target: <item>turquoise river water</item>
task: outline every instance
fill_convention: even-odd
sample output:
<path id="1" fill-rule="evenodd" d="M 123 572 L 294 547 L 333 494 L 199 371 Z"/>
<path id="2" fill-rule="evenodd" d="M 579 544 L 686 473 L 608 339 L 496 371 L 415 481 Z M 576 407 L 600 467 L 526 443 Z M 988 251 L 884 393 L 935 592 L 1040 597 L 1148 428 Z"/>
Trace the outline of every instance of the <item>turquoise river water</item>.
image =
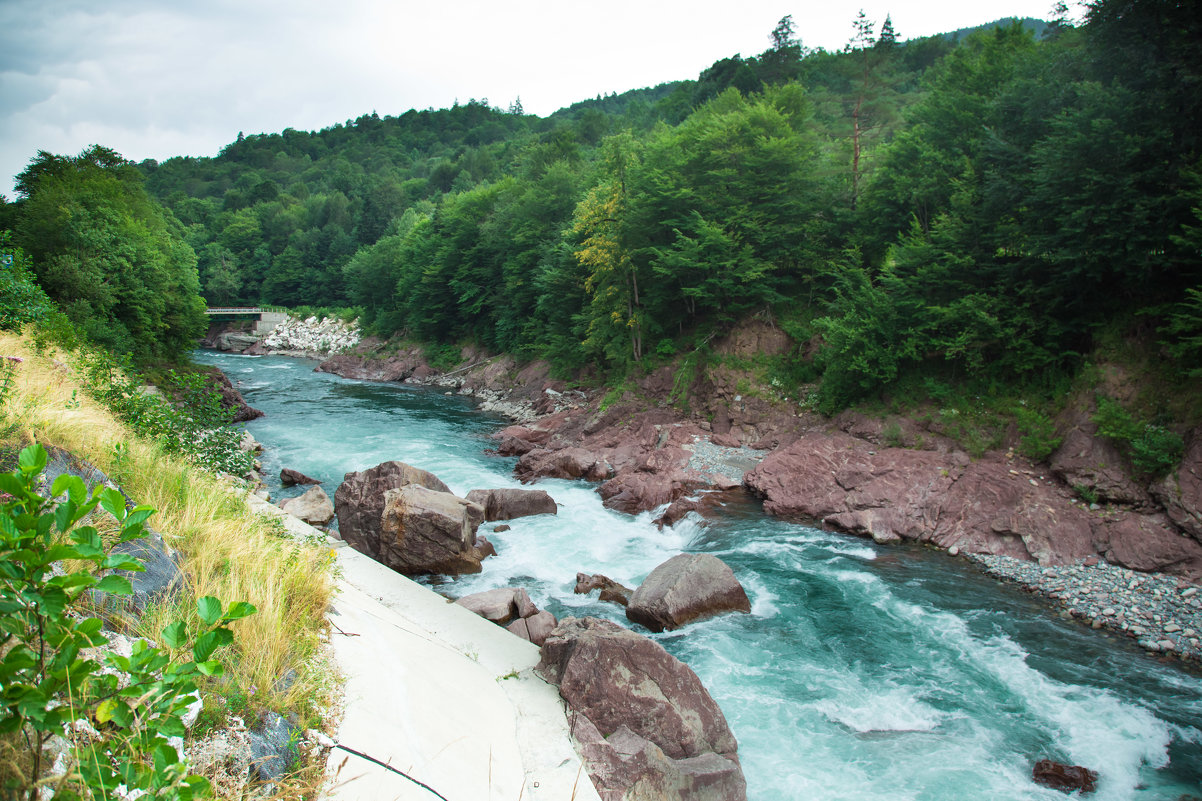
<path id="1" fill-rule="evenodd" d="M 560 513 L 510 521 L 512 530 L 497 534 L 482 526 L 500 553 L 485 562 L 483 573 L 444 583 L 437 590 L 455 596 L 502 586 L 524 586 L 538 605 L 559 617 L 593 615 L 627 624 L 620 608 L 572 593 L 576 572 L 601 573 L 634 587 L 658 564 L 681 551 L 714 553 L 730 565 L 753 601 L 751 615 L 729 615 L 652 637 L 695 670 L 722 708 L 737 738 L 751 800 L 803 799 L 921 801 L 1064 799 L 1064 795 L 1031 782 L 1032 764 L 1041 757 L 1091 767 L 1101 772 L 1097 800 L 1202 798 L 1202 680 L 1117 639 L 1062 620 L 1032 598 L 977 573 L 968 563 L 924 548 L 894 547 L 772 519 L 753 501 L 727 507 L 708 526 L 691 519 L 660 532 L 649 514 L 630 517 L 603 508 L 592 484 L 548 479 L 538 484 L 558 501 Z M 358 382 L 313 372 L 314 361 L 201 352 L 198 360 L 221 367 L 265 417 L 246 426 L 266 448 L 261 460 L 275 499 L 300 491 L 278 487 L 279 469 L 288 466 L 321 480 L 331 496 L 345 473 L 395 459 L 432 471 L 461 496 L 473 488 L 520 486 L 512 476 L 514 460 L 487 455 L 488 436 L 506 421 L 477 411 L 470 400 L 422 387 Z"/>

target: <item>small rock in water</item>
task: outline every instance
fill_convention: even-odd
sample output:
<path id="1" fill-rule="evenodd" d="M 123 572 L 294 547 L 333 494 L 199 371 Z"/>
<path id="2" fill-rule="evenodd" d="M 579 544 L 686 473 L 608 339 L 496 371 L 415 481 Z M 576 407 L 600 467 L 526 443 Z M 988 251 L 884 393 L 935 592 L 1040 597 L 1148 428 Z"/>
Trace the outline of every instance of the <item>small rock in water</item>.
<path id="1" fill-rule="evenodd" d="M 957 546 L 953 546 L 948 549 L 948 554 L 952 556 L 956 556 L 960 554 L 960 550 Z"/>

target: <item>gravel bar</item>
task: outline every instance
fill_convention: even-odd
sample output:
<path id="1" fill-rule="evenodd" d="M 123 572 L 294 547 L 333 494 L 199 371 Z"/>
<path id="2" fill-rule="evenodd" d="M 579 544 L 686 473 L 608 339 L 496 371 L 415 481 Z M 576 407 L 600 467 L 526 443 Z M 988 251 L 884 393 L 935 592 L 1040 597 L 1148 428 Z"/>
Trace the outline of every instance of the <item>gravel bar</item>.
<path id="1" fill-rule="evenodd" d="M 1172 655 L 1194 662 L 1202 661 L 1202 591 L 1196 586 L 1181 582 L 1174 576 L 1132 571 L 1092 557 L 1078 564 L 1048 567 L 1003 556 L 965 554 L 991 576 L 1020 585 L 1025 590 L 1043 596 L 1061 607 L 1061 617 L 1076 619 L 1097 629 L 1107 629 L 1132 637 L 1142 647 L 1151 652 Z"/>

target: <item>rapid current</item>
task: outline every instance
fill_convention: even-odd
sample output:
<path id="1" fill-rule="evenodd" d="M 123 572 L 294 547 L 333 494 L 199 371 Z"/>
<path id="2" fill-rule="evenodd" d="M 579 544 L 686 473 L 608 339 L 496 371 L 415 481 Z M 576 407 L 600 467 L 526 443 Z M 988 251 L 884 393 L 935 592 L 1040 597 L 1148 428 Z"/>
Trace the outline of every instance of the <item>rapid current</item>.
<path id="1" fill-rule="evenodd" d="M 536 604 L 559 617 L 592 615 L 626 623 L 621 608 L 573 593 L 576 572 L 600 573 L 634 587 L 659 563 L 682 551 L 713 553 L 731 566 L 753 602 L 751 615 L 731 614 L 651 636 L 695 671 L 722 708 L 737 738 L 750 799 L 979 801 L 1060 800 L 1067 796 L 1032 783 L 1032 765 L 1043 757 L 1099 771 L 1098 801 L 1202 798 L 1202 679 L 1112 636 L 1068 622 L 1017 590 L 981 575 L 966 561 L 920 547 L 890 546 L 767 517 L 754 501 L 727 506 L 705 526 L 693 518 L 659 531 L 650 513 L 632 517 L 607 510 L 589 483 L 545 479 L 538 484 L 559 502 L 559 514 L 510 520 L 511 530 L 492 534 L 493 523 L 480 528 L 498 548 L 481 573 L 440 584 L 437 591 L 456 596 L 502 586 L 524 586 Z M 395 459 L 432 471 L 461 496 L 475 488 L 516 487 L 514 459 L 489 456 L 489 435 L 507 421 L 476 411 L 472 400 L 424 387 L 360 382 L 313 372 L 314 361 L 201 352 L 197 359 L 224 369 L 250 404 L 267 414 L 246 427 L 264 446 L 263 473 L 275 500 L 301 492 L 278 486 L 279 469 L 289 466 L 322 481 L 331 498 L 344 474 Z"/>

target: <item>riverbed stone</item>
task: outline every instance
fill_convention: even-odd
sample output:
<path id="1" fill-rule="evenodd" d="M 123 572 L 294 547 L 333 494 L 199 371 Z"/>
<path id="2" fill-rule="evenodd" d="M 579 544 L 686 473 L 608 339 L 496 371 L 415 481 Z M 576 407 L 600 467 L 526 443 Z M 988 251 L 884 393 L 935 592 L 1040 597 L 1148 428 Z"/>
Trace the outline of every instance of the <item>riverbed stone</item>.
<path id="1" fill-rule="evenodd" d="M 508 520 L 528 516 L 557 513 L 557 504 L 549 494 L 542 490 L 529 490 L 512 488 L 500 489 L 472 489 L 466 496 L 467 500 L 477 503 L 485 509 L 485 521 Z"/>
<path id="2" fill-rule="evenodd" d="M 1037 761 L 1033 769 L 1033 778 L 1035 782 L 1041 785 L 1067 793 L 1072 793 L 1078 791 L 1082 793 L 1091 793 L 1095 791 L 1098 777 L 1097 772 L 1085 767 L 1065 764 L 1045 759 Z"/>
<path id="3" fill-rule="evenodd" d="M 555 628 L 542 647 L 542 658 L 535 671 L 558 687 L 573 716 L 573 732 L 581 742 L 587 767 L 596 785 L 620 792 L 608 798 L 721 798 L 733 801 L 745 798 L 745 784 L 738 764 L 737 743 L 721 711 L 691 669 L 667 653 L 658 643 L 608 621 L 592 618 L 566 618 Z M 668 770 L 656 770 L 659 776 L 681 770 L 697 778 L 684 784 L 704 786 L 708 775 L 716 785 L 721 774 L 722 795 L 698 796 L 679 789 L 668 792 L 658 778 L 643 794 L 627 795 L 645 774 L 643 760 L 636 758 L 634 769 L 623 768 L 622 754 L 631 757 L 645 750 L 641 740 L 656 746 L 649 754 L 673 761 Z"/>
<path id="4" fill-rule="evenodd" d="M 446 484 L 429 472 L 398 461 L 387 461 L 367 470 L 347 473 L 341 485 L 336 489 L 334 499 L 340 536 L 358 551 L 377 558 L 382 549 L 380 524 L 384 506 L 384 495 L 388 490 L 415 484 L 440 492 L 451 492 Z"/>
<path id="5" fill-rule="evenodd" d="M 574 594 L 587 594 L 594 590 L 600 590 L 599 600 L 605 602 L 612 602 L 625 607 L 634 591 L 604 575 L 598 574 L 591 575 L 583 573 L 577 573 Z"/>
<path id="6" fill-rule="evenodd" d="M 729 612 L 750 613 L 750 601 L 729 566 L 711 554 L 678 554 L 655 568 L 635 591 L 626 608 L 627 618 L 656 632 L 675 629 L 690 622 Z"/>
<path id="7" fill-rule="evenodd" d="M 485 553 L 477 546 L 476 531 L 485 514 L 480 506 L 450 493 L 433 490 L 416 483 L 385 491 L 380 524 L 379 551 L 367 554 L 405 575 L 479 573 Z"/>

